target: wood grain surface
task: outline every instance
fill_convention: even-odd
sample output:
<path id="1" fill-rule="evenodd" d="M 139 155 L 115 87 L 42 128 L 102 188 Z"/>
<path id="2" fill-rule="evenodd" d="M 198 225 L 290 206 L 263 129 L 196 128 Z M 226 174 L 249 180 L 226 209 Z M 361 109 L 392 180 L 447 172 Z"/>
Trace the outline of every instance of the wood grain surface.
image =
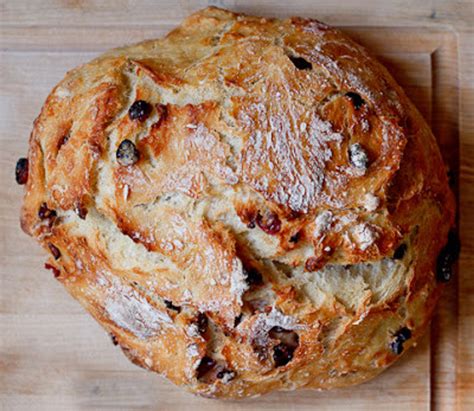
<path id="1" fill-rule="evenodd" d="M 474 1 L 406 0 L 387 1 L 373 0 L 344 1 L 320 0 L 173 1 L 80 0 L 2 0 L 0 4 L 0 211 L 0 410 L 135 410 L 315 410 L 474 410 L 474 81 Z M 446 161 L 457 176 L 460 233 L 463 246 L 456 279 L 449 284 L 438 307 L 430 334 L 398 363 L 374 380 L 356 387 L 325 392 L 310 391 L 282 392 L 240 402 L 225 402 L 198 398 L 184 392 L 162 378 L 133 366 L 111 342 L 105 332 L 78 305 L 43 267 L 45 257 L 40 248 L 19 229 L 19 208 L 23 189 L 14 183 L 14 166 L 18 157 L 25 155 L 32 124 L 51 88 L 73 67 L 89 60 L 109 48 L 164 35 L 186 15 L 209 4 L 254 14 L 283 17 L 294 15 L 313 17 L 338 26 L 367 47 L 385 63 L 432 126 Z"/>

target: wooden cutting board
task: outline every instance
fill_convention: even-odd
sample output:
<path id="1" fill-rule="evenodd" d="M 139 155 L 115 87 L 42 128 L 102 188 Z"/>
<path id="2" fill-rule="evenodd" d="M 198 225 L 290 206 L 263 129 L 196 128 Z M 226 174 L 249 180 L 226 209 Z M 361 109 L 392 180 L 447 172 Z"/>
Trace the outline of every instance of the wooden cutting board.
<path id="1" fill-rule="evenodd" d="M 0 1 L 1 40 L 0 59 L 1 148 L 0 283 L 0 410 L 142 409 L 165 410 L 338 410 L 474 410 L 474 370 L 474 303 L 474 217 L 474 112 L 473 1 L 401 1 L 383 2 L 368 0 L 337 2 L 333 0 L 251 1 L 112 1 L 80 0 L 29 2 L 31 1 Z M 22 189 L 14 184 L 13 172 L 16 159 L 25 155 L 32 123 L 49 91 L 69 69 L 92 58 L 108 48 L 163 35 L 189 13 L 210 4 L 255 14 L 283 17 L 291 15 L 310 16 L 337 25 L 367 47 L 385 63 L 432 126 L 446 160 L 457 179 L 460 208 L 460 225 L 463 247 L 457 279 L 448 285 L 437 311 L 430 334 L 398 363 L 375 380 L 356 387 L 325 392 L 309 391 L 278 393 L 241 402 L 222 402 L 193 397 L 158 376 L 135 367 L 113 346 L 106 333 L 80 307 L 43 267 L 45 257 L 37 245 L 20 230 L 18 220 Z"/>

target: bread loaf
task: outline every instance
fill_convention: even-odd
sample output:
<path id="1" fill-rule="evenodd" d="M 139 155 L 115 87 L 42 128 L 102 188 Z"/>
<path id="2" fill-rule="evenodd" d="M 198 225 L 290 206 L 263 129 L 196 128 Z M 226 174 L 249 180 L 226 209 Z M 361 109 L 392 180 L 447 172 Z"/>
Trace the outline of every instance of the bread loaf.
<path id="1" fill-rule="evenodd" d="M 444 281 L 449 278 L 454 246 L 446 241 L 454 219 L 454 202 L 438 146 L 427 124 L 387 71 L 366 50 L 335 29 L 313 19 L 294 18 L 278 20 L 236 14 L 216 8 L 208 8 L 192 15 L 164 38 L 113 50 L 71 71 L 51 92 L 34 124 L 28 156 L 17 165 L 17 180 L 27 184 L 20 222 L 24 231 L 37 239 L 50 255 L 46 267 L 105 329 L 133 363 L 159 373 L 192 392 L 211 397 L 246 397 L 280 389 L 329 388 L 359 383 L 377 375 L 414 344 L 427 327 Z"/>

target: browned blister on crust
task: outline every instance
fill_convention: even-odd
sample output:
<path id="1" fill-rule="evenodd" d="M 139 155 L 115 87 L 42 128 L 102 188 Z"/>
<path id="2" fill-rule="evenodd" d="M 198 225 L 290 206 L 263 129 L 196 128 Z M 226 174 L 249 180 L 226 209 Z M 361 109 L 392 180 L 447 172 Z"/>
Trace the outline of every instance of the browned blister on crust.
<path id="1" fill-rule="evenodd" d="M 73 296 L 96 318 L 134 363 L 157 372 L 193 392 L 210 397 L 244 397 L 281 389 L 328 388 L 359 383 L 380 373 L 417 340 L 427 326 L 441 289 L 436 280 L 436 259 L 454 219 L 454 198 L 448 187 L 445 168 L 435 140 L 426 123 L 385 69 L 363 48 L 338 31 L 312 19 L 265 19 L 209 8 L 192 15 L 166 37 L 115 50 L 69 72 L 49 96 L 36 122 L 30 139 L 27 185 L 21 220 L 23 230 L 38 240 L 51 256 L 47 265 Z"/>

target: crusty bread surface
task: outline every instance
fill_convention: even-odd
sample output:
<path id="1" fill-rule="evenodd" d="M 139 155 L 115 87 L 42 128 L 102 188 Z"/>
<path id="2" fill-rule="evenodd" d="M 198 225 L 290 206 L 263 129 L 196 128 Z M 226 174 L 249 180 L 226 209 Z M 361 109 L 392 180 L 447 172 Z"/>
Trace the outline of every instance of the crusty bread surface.
<path id="1" fill-rule="evenodd" d="M 105 329 L 134 363 L 163 375 L 192 392 L 211 397 L 238 398 L 282 389 L 339 387 L 362 382 L 381 372 L 417 341 L 427 327 L 442 286 L 436 277 L 436 262 L 454 219 L 454 202 L 439 149 L 429 127 L 392 77 L 366 50 L 335 29 L 312 19 L 294 18 L 283 20 L 246 16 L 212 7 L 193 14 L 164 38 L 113 50 L 71 71 L 51 92 L 34 124 L 28 156 L 28 178 L 21 219 L 22 229 L 37 239 L 50 255 L 47 265 L 63 285 Z"/>

